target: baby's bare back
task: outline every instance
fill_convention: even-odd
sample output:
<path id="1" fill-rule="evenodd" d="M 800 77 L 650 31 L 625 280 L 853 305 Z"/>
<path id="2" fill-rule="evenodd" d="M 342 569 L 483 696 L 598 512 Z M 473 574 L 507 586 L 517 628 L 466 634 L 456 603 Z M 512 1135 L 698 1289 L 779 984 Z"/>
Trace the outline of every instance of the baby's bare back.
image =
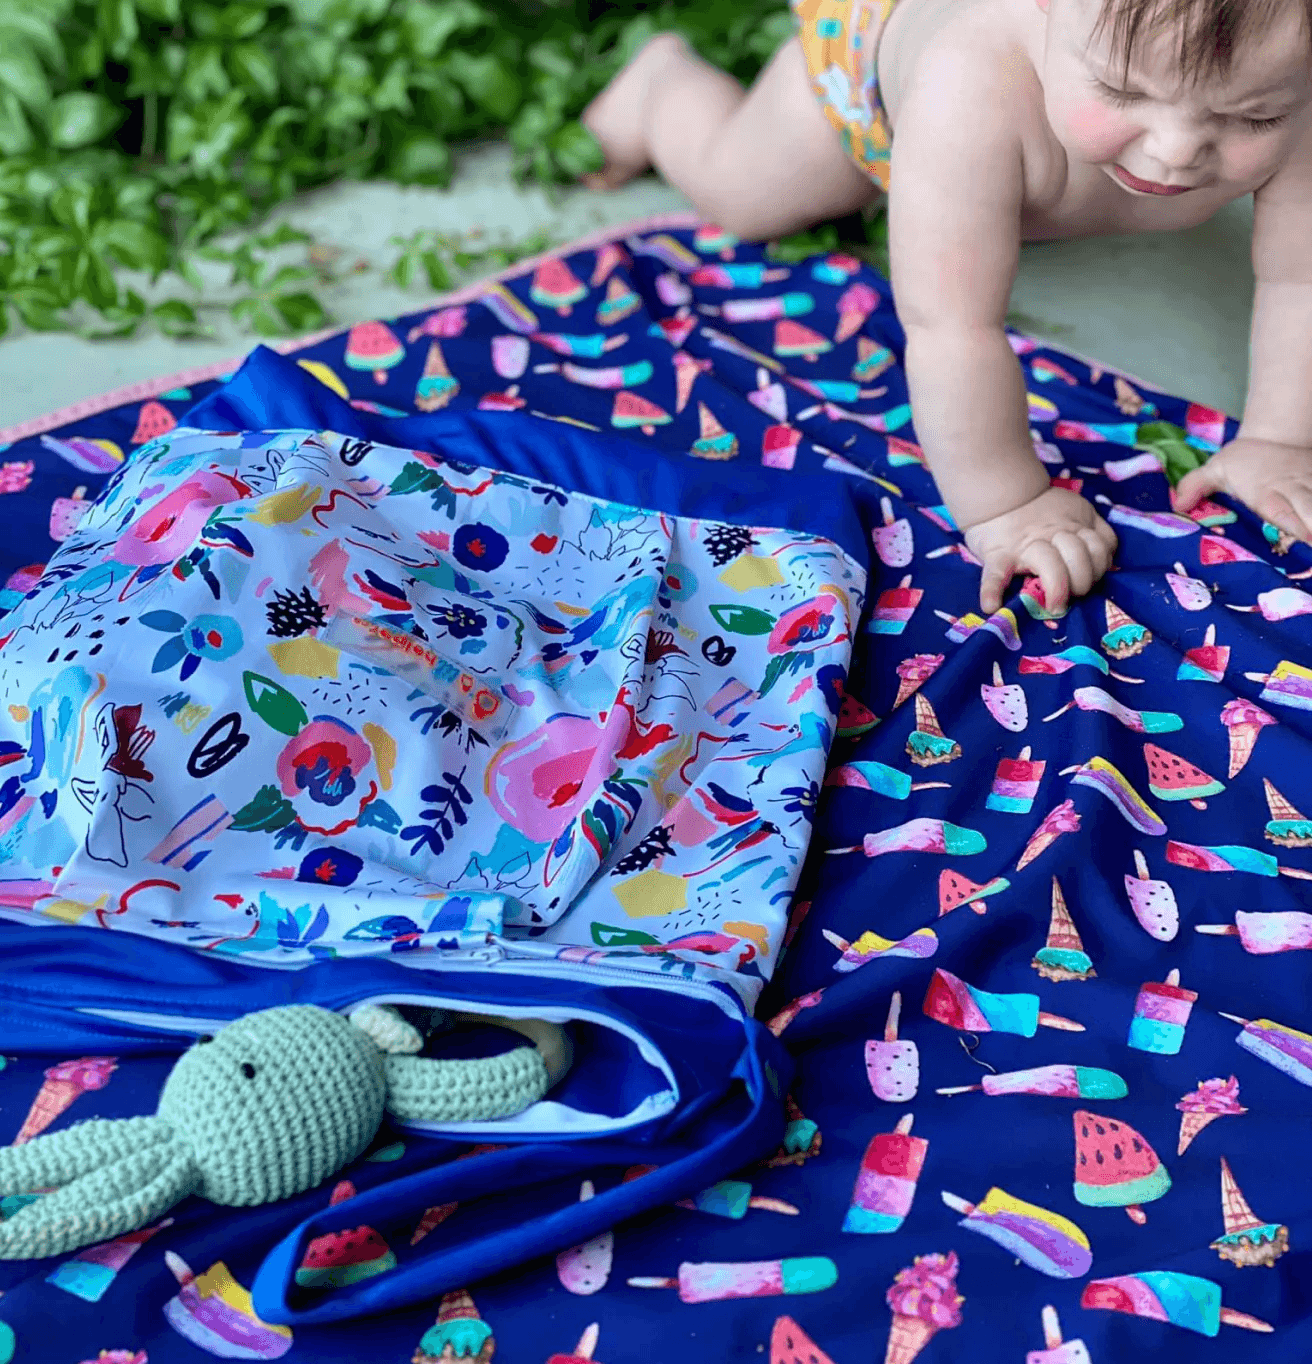
<path id="1" fill-rule="evenodd" d="M 896 138 L 899 113 L 922 82 L 937 85 L 941 99 L 953 100 L 953 90 L 940 79 L 947 53 L 970 53 L 978 73 L 969 92 L 957 91 L 963 125 L 968 126 L 979 99 L 992 97 L 1008 112 L 1021 146 L 1024 171 L 1024 200 L 1021 215 L 1021 238 L 1032 240 L 1179 230 L 1203 223 L 1237 195 L 1221 187 L 1201 189 L 1180 197 L 1151 199 L 1125 194 L 1099 168 L 1072 162 L 1054 134 L 1045 112 L 1043 87 L 1038 72 L 1044 39 L 1043 14 L 1034 0 L 898 0 L 882 35 L 877 59 L 880 96 Z"/>

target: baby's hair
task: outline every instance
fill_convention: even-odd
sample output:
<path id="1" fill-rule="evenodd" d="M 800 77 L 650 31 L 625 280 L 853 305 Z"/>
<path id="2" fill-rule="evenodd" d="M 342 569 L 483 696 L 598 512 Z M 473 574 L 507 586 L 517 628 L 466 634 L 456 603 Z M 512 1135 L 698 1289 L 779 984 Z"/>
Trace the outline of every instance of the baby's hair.
<path id="1" fill-rule="evenodd" d="M 1178 35 L 1178 56 L 1182 75 L 1189 81 L 1226 76 L 1244 40 L 1268 27 L 1295 0 L 1103 0 L 1094 36 L 1110 31 L 1111 48 L 1125 80 L 1136 53 L 1145 41 L 1169 33 Z M 1312 35 L 1312 0 L 1300 0 L 1305 38 Z"/>

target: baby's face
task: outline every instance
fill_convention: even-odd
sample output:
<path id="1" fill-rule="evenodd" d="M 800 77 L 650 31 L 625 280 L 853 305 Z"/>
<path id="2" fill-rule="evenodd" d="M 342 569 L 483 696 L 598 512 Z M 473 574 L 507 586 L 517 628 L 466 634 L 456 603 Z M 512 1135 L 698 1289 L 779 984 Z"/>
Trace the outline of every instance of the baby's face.
<path id="1" fill-rule="evenodd" d="M 1074 160 L 1100 168 L 1126 193 L 1147 196 L 1182 193 L 1203 188 L 1227 188 L 1243 194 L 1274 173 L 1312 119 L 1312 44 L 1301 26 L 1302 3 L 1292 0 L 1272 28 L 1248 38 L 1225 78 L 1212 77 L 1190 84 L 1179 73 L 1178 37 L 1173 32 L 1144 43 L 1126 78 L 1105 34 L 1093 37 L 1101 6 L 1099 0 L 1050 0 L 1042 78 L 1047 116 L 1059 141 Z"/>

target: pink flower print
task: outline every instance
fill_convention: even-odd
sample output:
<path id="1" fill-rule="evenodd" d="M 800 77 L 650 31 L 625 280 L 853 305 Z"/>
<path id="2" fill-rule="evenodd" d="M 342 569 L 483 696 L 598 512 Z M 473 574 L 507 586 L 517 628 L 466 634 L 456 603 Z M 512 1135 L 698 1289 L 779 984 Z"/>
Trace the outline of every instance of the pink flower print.
<path id="1" fill-rule="evenodd" d="M 487 770 L 485 786 L 493 807 L 502 818 L 534 842 L 547 842 L 556 839 L 591 798 L 602 778 L 602 765 L 611 763 L 614 745 L 606 742 L 607 732 L 585 717 L 563 715 L 552 718 L 528 736 L 500 750 Z"/>

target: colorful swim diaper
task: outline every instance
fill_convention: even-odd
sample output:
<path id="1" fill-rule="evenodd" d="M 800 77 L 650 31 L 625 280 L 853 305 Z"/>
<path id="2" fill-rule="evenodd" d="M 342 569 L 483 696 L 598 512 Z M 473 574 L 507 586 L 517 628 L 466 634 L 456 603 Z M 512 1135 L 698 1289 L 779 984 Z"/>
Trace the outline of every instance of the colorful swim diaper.
<path id="1" fill-rule="evenodd" d="M 896 0 L 791 0 L 791 7 L 800 24 L 800 36 L 811 83 L 829 122 L 841 135 L 845 149 L 862 171 L 887 192 L 889 180 L 889 158 L 892 132 L 879 98 L 876 61 L 879 39 Z"/>

